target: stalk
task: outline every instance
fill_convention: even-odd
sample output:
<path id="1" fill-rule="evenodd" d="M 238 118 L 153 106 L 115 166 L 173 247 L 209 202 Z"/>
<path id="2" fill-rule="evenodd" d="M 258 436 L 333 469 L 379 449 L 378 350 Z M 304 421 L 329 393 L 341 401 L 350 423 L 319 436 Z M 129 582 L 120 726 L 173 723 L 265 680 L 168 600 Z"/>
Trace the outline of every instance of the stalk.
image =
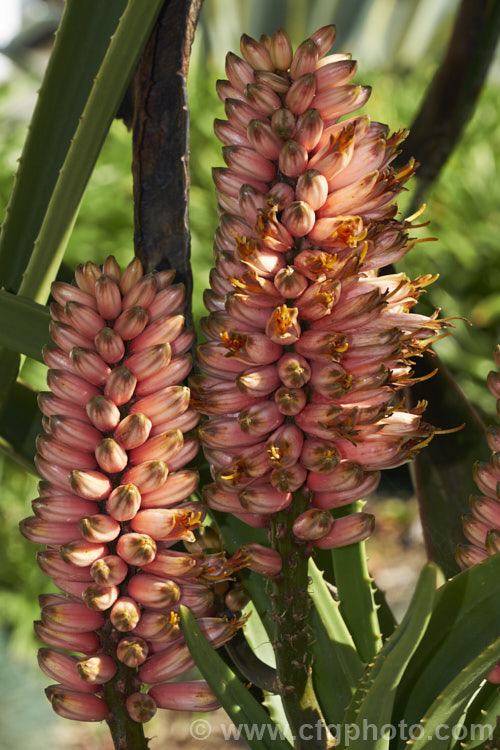
<path id="1" fill-rule="evenodd" d="M 125 701 L 128 695 L 132 694 L 136 689 L 134 677 L 136 671 L 117 660 L 118 669 L 114 677 L 104 685 L 104 696 L 110 710 L 110 715 L 107 721 L 113 741 L 115 750 L 147 750 L 149 741 L 145 738 L 142 724 L 131 719 L 127 712 Z M 116 654 L 116 642 L 113 636 L 113 628 L 111 622 L 108 620 L 102 630 L 101 635 L 104 652 L 114 658 Z"/>
<path id="2" fill-rule="evenodd" d="M 365 543 L 363 541 L 358 543 L 339 548 L 332 549 L 332 556 L 335 573 L 335 580 L 340 601 L 340 611 L 350 631 L 361 659 L 369 664 L 382 646 L 380 629 L 371 578 L 368 570 Z M 340 517 L 360 510 L 364 503 L 358 502 L 335 511 L 335 516 Z"/>
<path id="3" fill-rule="evenodd" d="M 309 503 L 300 490 L 294 493 L 294 500 L 289 509 L 278 514 L 271 524 L 271 539 L 273 548 L 279 552 L 283 560 L 282 574 L 274 581 L 271 595 L 274 626 L 273 648 L 275 652 L 277 673 L 276 688 L 281 698 L 297 749 L 307 748 L 324 749 L 333 746 L 328 738 L 320 707 L 313 689 L 311 673 L 311 646 L 314 636 L 310 623 L 311 600 L 308 593 L 308 554 L 307 546 L 294 540 L 292 529 L 294 521 L 308 507 Z M 307 738 L 302 736 L 301 729 L 308 724 Z"/>

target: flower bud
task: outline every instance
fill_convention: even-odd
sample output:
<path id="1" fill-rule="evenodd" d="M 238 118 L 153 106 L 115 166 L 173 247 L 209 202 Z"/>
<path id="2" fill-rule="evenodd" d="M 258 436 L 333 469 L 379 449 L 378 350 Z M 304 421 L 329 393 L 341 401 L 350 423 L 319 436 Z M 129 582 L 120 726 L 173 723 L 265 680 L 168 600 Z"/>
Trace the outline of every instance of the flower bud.
<path id="1" fill-rule="evenodd" d="M 288 140 L 282 147 L 279 156 L 279 167 L 282 173 L 292 178 L 300 176 L 306 169 L 308 158 L 307 152 L 301 144 L 293 140 Z"/>
<path id="2" fill-rule="evenodd" d="M 82 721 L 103 721 L 109 716 L 109 709 L 106 701 L 91 694 L 71 690 L 61 685 L 51 685 L 45 689 L 46 694 L 55 712 L 64 718 Z"/>
<path id="3" fill-rule="evenodd" d="M 113 490 L 106 501 L 106 510 L 113 518 L 120 522 L 129 521 L 134 518 L 141 505 L 141 496 L 136 486 L 132 484 L 120 485 Z"/>
<path id="4" fill-rule="evenodd" d="M 115 364 L 123 358 L 125 351 L 123 340 L 119 334 L 113 329 L 108 327 L 104 327 L 95 335 L 94 342 L 97 351 L 104 361 L 110 364 Z"/>
<path id="5" fill-rule="evenodd" d="M 323 538 L 330 530 L 335 521 L 330 512 L 316 509 L 309 509 L 295 519 L 293 527 L 293 533 L 298 539 L 306 541 L 312 541 Z"/>
<path id="6" fill-rule="evenodd" d="M 110 432 L 116 427 L 120 419 L 120 413 L 118 408 L 115 403 L 109 399 L 101 395 L 96 395 L 89 400 L 86 405 L 86 412 L 93 425 L 99 430 L 103 432 Z"/>
<path id="7" fill-rule="evenodd" d="M 110 608 L 119 596 L 119 590 L 115 585 L 108 586 L 95 583 L 91 583 L 83 592 L 82 597 L 88 607 L 93 610 L 104 611 Z"/>
<path id="8" fill-rule="evenodd" d="M 95 294 L 97 305 L 97 309 L 101 316 L 108 321 L 113 321 L 120 315 L 122 304 L 120 290 L 115 281 L 110 276 L 102 275 L 97 281 L 95 285 Z"/>
<path id="9" fill-rule="evenodd" d="M 157 704 L 153 698 L 153 697 L 148 694 L 137 692 L 128 696 L 126 700 L 126 706 L 128 715 L 134 722 L 145 723 L 149 722 L 157 712 Z"/>
<path id="10" fill-rule="evenodd" d="M 148 534 L 126 533 L 119 537 L 116 548 L 117 554 L 130 565 L 141 566 L 150 562 L 155 558 L 157 547 L 155 541 Z"/>
<path id="11" fill-rule="evenodd" d="M 201 680 L 197 681 L 174 683 L 165 683 L 153 685 L 149 690 L 148 694 L 153 698 L 157 706 L 161 708 L 166 708 L 179 711 L 198 711 L 205 712 L 218 709 L 221 705 L 205 681 Z"/>
<path id="12" fill-rule="evenodd" d="M 118 555 L 108 555 L 96 560 L 92 565 L 90 569 L 90 573 L 95 582 L 99 584 L 108 586 L 117 585 L 123 582 L 128 573 L 128 566 Z"/>
<path id="13" fill-rule="evenodd" d="M 137 383 L 137 379 L 133 372 L 128 368 L 124 366 L 118 366 L 112 370 L 105 384 L 104 393 L 105 397 L 109 399 L 117 406 L 121 406 L 127 403 L 132 398 Z"/>
<path id="14" fill-rule="evenodd" d="M 128 587 L 128 592 L 138 603 L 153 609 L 165 609 L 175 604 L 179 601 L 181 594 L 181 589 L 174 581 L 158 577 L 150 574 L 141 573 L 134 576 L 129 580 Z"/>
<path id="15" fill-rule="evenodd" d="M 95 689 L 95 687 L 105 683 L 112 679 L 118 669 L 115 662 L 110 656 L 103 654 L 97 654 L 88 658 L 81 659 L 76 663 L 76 668 L 80 677 L 83 682 Z"/>
<path id="16" fill-rule="evenodd" d="M 375 523 L 375 519 L 373 515 L 364 513 L 351 514 L 335 520 L 329 532 L 324 536 L 314 542 L 315 546 L 321 549 L 329 549 L 341 547 L 356 543 L 364 540 L 372 533 Z"/>
<path id="17" fill-rule="evenodd" d="M 128 456 L 124 449 L 113 438 L 103 438 L 96 447 L 95 451 L 95 455 L 100 468 L 104 471 L 111 474 L 123 471 L 127 465 L 128 461 Z"/>

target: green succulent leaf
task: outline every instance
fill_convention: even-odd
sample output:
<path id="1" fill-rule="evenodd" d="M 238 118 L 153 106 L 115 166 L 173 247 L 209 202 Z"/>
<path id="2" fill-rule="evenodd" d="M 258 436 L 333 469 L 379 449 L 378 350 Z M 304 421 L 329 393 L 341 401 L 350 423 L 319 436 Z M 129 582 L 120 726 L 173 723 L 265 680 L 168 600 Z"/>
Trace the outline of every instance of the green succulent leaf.
<path id="1" fill-rule="evenodd" d="M 420 738 L 410 740 L 406 745 L 416 750 L 420 750 L 424 747 L 428 750 L 443 750 L 450 745 L 450 736 L 471 696 L 475 692 L 485 676 L 500 659 L 500 637 L 498 637 L 476 658 L 459 673 L 436 699 L 427 711 L 420 723 L 423 728 Z M 487 738 L 492 732 L 496 723 L 496 718 L 483 740 Z"/>
<path id="2" fill-rule="evenodd" d="M 252 696 L 206 639 L 189 609 L 181 605 L 179 610 L 181 626 L 187 645 L 201 672 L 236 727 L 241 724 L 258 730 L 259 737 L 244 736 L 245 741 L 253 750 L 290 750 L 292 745 L 284 738 L 278 725 L 274 724 L 265 710 Z"/>
<path id="3" fill-rule="evenodd" d="M 485 683 L 477 693 L 472 703 L 468 706 L 467 711 L 462 723 L 463 728 L 461 734 L 464 737 L 455 744 L 454 750 L 473 750 L 481 745 L 495 726 L 500 715 L 500 686 L 486 681 Z"/>
<path id="4" fill-rule="evenodd" d="M 358 652 L 363 662 L 370 662 L 382 646 L 381 631 L 375 600 L 373 582 L 368 571 L 365 541 L 331 550 L 335 579 L 340 602 L 340 612 L 352 636 Z M 361 510 L 364 502 L 357 502 L 334 510 L 334 516 L 338 518 Z"/>
<path id="5" fill-rule="evenodd" d="M 338 603 L 334 599 L 321 573 L 313 561 L 309 562 L 309 571 L 311 582 L 309 590 L 313 604 L 312 623 L 315 639 L 312 647 L 313 665 L 313 680 L 314 688 L 327 723 L 332 724 L 341 723 L 347 706 L 348 706 L 365 667 L 358 655 L 350 634 L 341 616 Z"/>
<path id="6" fill-rule="evenodd" d="M 20 294 L 42 303 L 46 301 L 52 280 L 56 275 L 77 215 L 84 191 L 113 118 L 121 101 L 162 4 L 164 0 L 151 0 L 145 4 L 142 0 L 129 0 L 97 74 L 78 126 L 57 180 L 19 290 Z M 73 43 L 81 44 L 77 36 Z"/>
<path id="7" fill-rule="evenodd" d="M 0 329 L 0 346 L 15 352 L 26 355 L 38 361 L 43 362 L 41 351 L 42 347 L 50 342 L 49 330 L 50 314 L 46 307 L 19 296 L 0 290 L 0 318 L 2 322 Z"/>
<path id="8" fill-rule="evenodd" d="M 0 417 L 0 451 L 10 457 L 28 471 L 34 474 L 37 473 L 32 460 L 36 450 L 36 436 L 42 432 L 42 417 L 37 402 L 37 392 L 20 382 L 16 382 L 13 386 L 3 412 Z"/>
<path id="9" fill-rule="evenodd" d="M 366 747 L 365 726 L 375 725 L 379 728 L 392 723 L 392 713 L 397 687 L 406 667 L 423 636 L 430 620 L 437 576 L 436 565 L 428 564 L 422 570 L 414 593 L 405 617 L 368 667 L 346 713 L 339 748 L 361 749 Z M 383 750 L 389 747 L 390 737 L 388 733 L 381 736 L 379 731 L 370 746 L 375 750 Z M 353 731 L 355 724 L 359 732 Z"/>
<path id="10" fill-rule="evenodd" d="M 403 719 L 410 724 L 417 724 L 428 712 L 442 694 L 463 675 L 467 676 L 479 659 L 483 659 L 480 663 L 479 672 L 473 672 L 472 684 L 481 670 L 483 675 L 500 659 L 500 556 L 496 555 L 461 573 L 446 583 L 437 591 L 432 616 L 426 631 L 401 680 L 395 704 L 393 724 Z M 401 739 L 396 747 L 402 748 L 405 744 Z M 473 692 L 469 685 L 469 700 Z"/>
<path id="11" fill-rule="evenodd" d="M 56 182 L 96 76 L 119 20 L 127 4 L 127 0 L 68 0 L 55 40 L 16 175 L 15 183 L 0 236 L 0 284 L 10 291 L 17 291 L 21 283 L 23 273 L 27 266 Z"/>

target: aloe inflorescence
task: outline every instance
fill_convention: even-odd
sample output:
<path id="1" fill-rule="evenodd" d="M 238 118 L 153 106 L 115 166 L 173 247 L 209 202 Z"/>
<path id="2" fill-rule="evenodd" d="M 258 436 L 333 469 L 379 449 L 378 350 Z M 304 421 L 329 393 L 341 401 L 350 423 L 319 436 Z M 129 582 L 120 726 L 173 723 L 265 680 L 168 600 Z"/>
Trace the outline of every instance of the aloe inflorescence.
<path id="1" fill-rule="evenodd" d="M 214 617 L 214 584 L 231 575 L 233 568 L 222 555 L 210 556 L 171 549 L 179 540 L 192 543 L 204 517 L 203 505 L 189 499 L 198 485 L 198 472 L 186 467 L 199 450 L 194 430 L 199 418 L 190 405 L 189 389 L 180 384 L 191 369 L 193 332 L 184 326 L 185 291 L 182 284 L 173 284 L 174 272 L 166 271 L 144 275 L 141 263 L 135 258 L 123 273 L 112 256 L 100 268 L 90 262 L 76 269 L 75 285 L 57 282 L 52 285 L 51 334 L 54 344 L 44 348 L 50 391 L 39 394 L 45 434 L 38 438 L 35 463 L 42 478 L 38 498 L 33 501 L 34 515 L 21 523 L 21 531 L 30 540 L 47 546 L 38 555 L 38 563 L 63 593 L 41 595 L 41 620 L 34 625 L 38 636 L 50 647 L 39 650 L 39 666 L 57 683 L 45 691 L 57 713 L 68 718 L 84 720 L 112 719 L 114 696 L 125 705 L 133 721 L 147 721 L 159 707 L 207 710 L 219 705 L 205 683 L 166 683 L 195 665 L 179 628 L 178 606 L 186 604 L 197 617 L 208 639 L 217 647 L 231 637 L 241 622 Z"/>

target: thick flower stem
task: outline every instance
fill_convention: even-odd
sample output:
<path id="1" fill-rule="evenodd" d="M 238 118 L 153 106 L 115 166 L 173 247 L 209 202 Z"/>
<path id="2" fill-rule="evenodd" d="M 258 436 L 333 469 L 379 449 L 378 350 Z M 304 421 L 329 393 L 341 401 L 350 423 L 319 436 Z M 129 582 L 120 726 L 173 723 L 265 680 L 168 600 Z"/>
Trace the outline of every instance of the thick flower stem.
<path id="1" fill-rule="evenodd" d="M 294 738 L 295 748 L 325 748 L 329 746 L 321 711 L 312 687 L 311 670 L 311 643 L 314 637 L 309 622 L 310 599 L 308 592 L 308 557 L 305 544 L 295 542 L 292 532 L 293 521 L 308 507 L 308 502 L 298 490 L 294 495 L 294 501 L 288 510 L 278 514 L 271 527 L 273 548 L 279 552 L 283 560 L 282 574 L 273 581 L 272 602 L 274 626 L 274 646 L 277 672 L 276 688 L 280 695 Z"/>
<path id="2" fill-rule="evenodd" d="M 132 720 L 127 711 L 125 703 L 127 696 L 135 692 L 137 688 L 134 684 L 134 678 L 135 670 L 118 661 L 118 668 L 114 678 L 104 685 L 104 696 L 110 710 L 110 715 L 107 721 L 114 744 L 115 750 L 147 750 L 149 741 L 144 737 L 143 724 Z M 116 653 L 116 644 L 112 636 L 112 627 L 109 621 L 103 629 L 102 640 L 105 652 L 112 656 Z"/>
<path id="3" fill-rule="evenodd" d="M 380 629 L 372 584 L 367 565 L 367 561 L 364 541 L 332 550 L 336 584 L 340 601 L 340 610 L 354 641 L 361 659 L 367 663 L 371 662 L 382 645 Z M 336 518 L 360 510 L 362 503 L 354 503 L 335 512 Z"/>

